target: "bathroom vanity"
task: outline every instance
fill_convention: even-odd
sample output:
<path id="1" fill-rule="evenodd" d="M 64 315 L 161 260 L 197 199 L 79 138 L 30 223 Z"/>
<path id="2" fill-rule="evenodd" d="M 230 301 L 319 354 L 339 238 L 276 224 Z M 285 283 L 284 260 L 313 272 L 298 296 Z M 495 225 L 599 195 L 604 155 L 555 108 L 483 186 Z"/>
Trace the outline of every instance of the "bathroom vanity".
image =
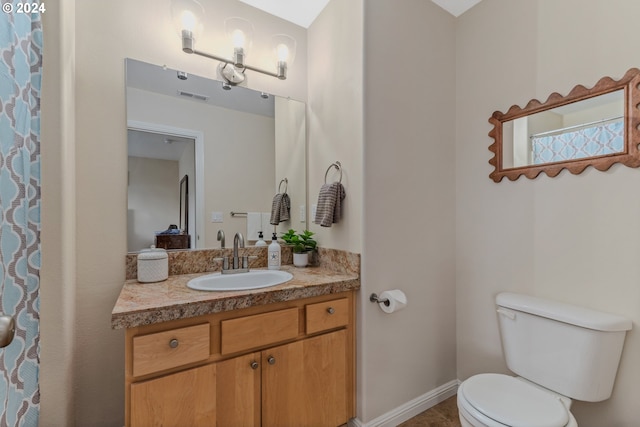
<path id="1" fill-rule="evenodd" d="M 355 291 L 361 286 L 357 274 L 336 272 L 325 268 L 298 269 L 284 266 L 294 276 L 291 281 L 270 288 L 235 292 L 202 292 L 187 288 L 186 283 L 200 274 L 170 276 L 166 282 L 141 284 L 132 279 L 126 282 L 112 313 L 112 328 L 126 328 L 125 355 L 125 418 L 127 427 L 154 426 L 291 426 L 340 426 L 355 416 Z"/>

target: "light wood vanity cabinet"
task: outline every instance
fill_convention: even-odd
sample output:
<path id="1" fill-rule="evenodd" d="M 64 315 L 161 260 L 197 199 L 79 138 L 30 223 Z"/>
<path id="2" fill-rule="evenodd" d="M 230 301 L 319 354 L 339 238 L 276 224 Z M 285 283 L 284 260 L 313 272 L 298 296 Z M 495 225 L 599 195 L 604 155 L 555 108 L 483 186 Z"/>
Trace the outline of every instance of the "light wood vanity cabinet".
<path id="1" fill-rule="evenodd" d="M 353 291 L 260 306 L 126 329 L 126 427 L 174 426 L 262 427 L 336 427 L 346 423 L 355 413 L 354 298 Z"/>

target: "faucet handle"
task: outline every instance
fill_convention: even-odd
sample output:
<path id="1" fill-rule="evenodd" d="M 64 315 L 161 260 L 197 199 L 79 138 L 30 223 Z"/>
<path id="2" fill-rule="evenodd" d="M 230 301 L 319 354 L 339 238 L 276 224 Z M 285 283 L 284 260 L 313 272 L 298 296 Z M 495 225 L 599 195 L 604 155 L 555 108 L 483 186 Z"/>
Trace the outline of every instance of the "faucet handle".
<path id="1" fill-rule="evenodd" d="M 222 261 L 222 270 L 228 270 L 229 268 L 229 258 L 225 256 L 226 257 L 217 257 L 212 259 L 215 261 Z"/>
<path id="2" fill-rule="evenodd" d="M 249 268 L 249 260 L 257 259 L 258 257 L 259 256 L 251 255 L 249 256 L 243 256 L 242 259 L 242 268 L 247 269 Z"/>

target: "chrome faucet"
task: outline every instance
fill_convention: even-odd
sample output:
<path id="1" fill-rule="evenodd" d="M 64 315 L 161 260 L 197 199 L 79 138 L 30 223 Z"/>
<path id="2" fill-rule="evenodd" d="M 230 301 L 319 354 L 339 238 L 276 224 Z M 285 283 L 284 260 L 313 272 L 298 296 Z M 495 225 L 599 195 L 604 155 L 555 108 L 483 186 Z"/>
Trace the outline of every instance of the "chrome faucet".
<path id="1" fill-rule="evenodd" d="M 232 263 L 234 271 L 235 270 L 240 268 L 240 264 L 238 254 L 238 248 L 245 248 L 244 238 L 241 232 L 237 232 L 234 237 L 233 256 Z M 245 257 L 243 257 L 243 263 L 244 265 Z M 243 265 L 243 268 L 247 268 L 248 267 Z"/>
<path id="2" fill-rule="evenodd" d="M 245 248 L 244 236 L 239 232 L 235 234 L 234 241 L 231 268 L 229 266 L 229 257 L 225 256 L 218 258 L 214 258 L 214 260 L 222 260 L 223 264 L 222 265 L 221 274 L 227 274 L 242 273 L 249 272 L 249 259 L 254 259 L 258 256 L 246 256 L 248 255 L 239 256 L 238 248 Z M 224 242 L 224 235 L 223 233 L 222 241 Z"/>
<path id="3" fill-rule="evenodd" d="M 220 229 L 220 230 L 217 231 L 217 240 L 221 242 L 221 249 L 224 249 L 225 247 L 225 236 L 224 231 Z"/>

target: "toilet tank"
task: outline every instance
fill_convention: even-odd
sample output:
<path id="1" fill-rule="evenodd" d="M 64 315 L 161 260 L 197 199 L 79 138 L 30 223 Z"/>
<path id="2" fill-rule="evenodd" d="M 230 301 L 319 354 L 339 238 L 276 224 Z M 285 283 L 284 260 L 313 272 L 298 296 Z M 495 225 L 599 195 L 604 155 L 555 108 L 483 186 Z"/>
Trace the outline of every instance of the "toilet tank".
<path id="1" fill-rule="evenodd" d="M 514 293 L 499 293 L 496 298 L 499 326 L 504 354 L 508 368 L 518 375 L 546 388 L 576 400 L 596 402 L 608 399 L 611 395 L 623 347 L 626 331 L 631 329 L 633 323 L 624 317 L 567 304 Z"/>

